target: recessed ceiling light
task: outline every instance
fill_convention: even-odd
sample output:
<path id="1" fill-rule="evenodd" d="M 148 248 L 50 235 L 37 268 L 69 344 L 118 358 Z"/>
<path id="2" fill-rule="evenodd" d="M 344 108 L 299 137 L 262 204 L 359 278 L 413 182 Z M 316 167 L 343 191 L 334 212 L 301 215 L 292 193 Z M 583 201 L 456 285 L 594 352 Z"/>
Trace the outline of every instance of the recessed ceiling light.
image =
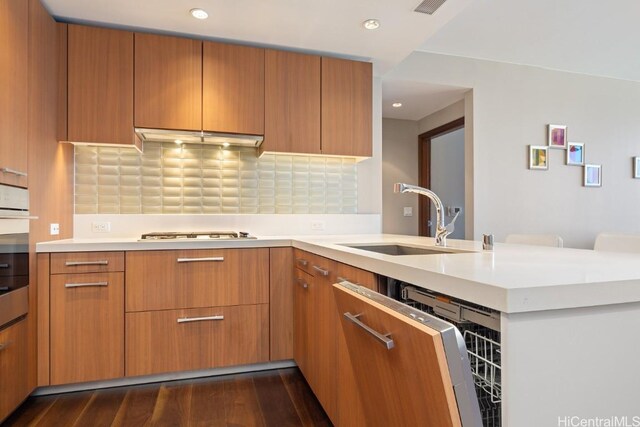
<path id="1" fill-rule="evenodd" d="M 403 104 L 400 102 L 394 102 L 392 105 L 392 107 L 397 108 L 402 107 Z"/>
<path id="2" fill-rule="evenodd" d="M 198 8 L 194 8 L 190 10 L 191 15 L 195 18 L 198 19 L 203 20 L 208 18 L 208 14 L 205 10 Z"/>
<path id="3" fill-rule="evenodd" d="M 367 29 L 370 30 L 374 30 L 380 27 L 380 23 L 379 20 L 375 19 L 368 19 L 364 21 L 362 25 Z"/>
<path id="4" fill-rule="evenodd" d="M 179 145 L 182 144 L 183 141 L 179 139 L 176 139 L 174 142 Z"/>

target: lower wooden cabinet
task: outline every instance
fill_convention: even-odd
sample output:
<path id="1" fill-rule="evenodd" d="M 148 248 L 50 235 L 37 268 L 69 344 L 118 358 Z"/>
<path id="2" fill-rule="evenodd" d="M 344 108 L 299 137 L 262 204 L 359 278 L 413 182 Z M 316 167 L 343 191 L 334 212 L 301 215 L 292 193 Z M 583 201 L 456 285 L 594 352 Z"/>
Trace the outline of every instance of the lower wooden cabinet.
<path id="1" fill-rule="evenodd" d="M 50 381 L 51 385 L 85 382 L 112 379 L 124 376 L 124 275 L 120 272 L 106 273 L 66 274 L 52 275 L 50 280 Z"/>
<path id="2" fill-rule="evenodd" d="M 28 381 L 27 363 L 28 353 L 27 320 L 25 319 L 5 329 L 0 332 L 0 423 L 27 397 L 30 392 Z"/>
<path id="3" fill-rule="evenodd" d="M 269 361 L 269 304 L 235 306 L 126 313 L 126 376 L 134 376 L 212 368 L 265 362 Z"/>

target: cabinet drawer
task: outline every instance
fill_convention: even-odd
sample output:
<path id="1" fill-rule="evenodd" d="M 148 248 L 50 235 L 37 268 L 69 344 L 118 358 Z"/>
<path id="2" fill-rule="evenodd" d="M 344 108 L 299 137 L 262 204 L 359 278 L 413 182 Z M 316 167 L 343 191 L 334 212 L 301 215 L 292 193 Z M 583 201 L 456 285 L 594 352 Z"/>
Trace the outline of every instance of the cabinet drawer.
<path id="1" fill-rule="evenodd" d="M 4 277 L 15 276 L 23 276 L 29 274 L 29 253 L 19 253 L 17 254 L 0 254 L 0 276 Z"/>
<path id="2" fill-rule="evenodd" d="M 254 305 L 130 313 L 126 313 L 126 356 L 127 376 L 136 376 L 178 371 L 194 370 L 264 362 L 269 361 L 269 304 Z"/>
<path id="3" fill-rule="evenodd" d="M 128 252 L 126 256 L 127 268 L 126 274 L 127 288 L 126 308 L 128 312 L 170 309 L 178 309 L 234 305 L 267 303 L 269 296 L 269 248 L 257 249 L 189 250 Z"/>
<path id="4" fill-rule="evenodd" d="M 89 274 L 72 274 L 51 276 L 50 289 L 50 328 L 51 340 L 50 353 L 51 385 L 103 380 L 124 376 L 124 273 L 91 273 Z"/>
<path id="5" fill-rule="evenodd" d="M 124 271 L 124 252 L 78 252 L 76 253 L 51 253 L 51 274 L 88 273 L 111 272 Z"/>
<path id="6" fill-rule="evenodd" d="M 328 281 L 335 280 L 336 274 L 335 268 L 336 264 L 334 261 L 308 252 L 295 249 L 295 263 L 296 267 L 315 277 L 325 278 Z"/>
<path id="7" fill-rule="evenodd" d="M 0 331 L 0 423 L 28 396 L 29 392 L 27 380 L 28 349 L 27 345 L 27 321 L 23 320 L 7 328 Z"/>

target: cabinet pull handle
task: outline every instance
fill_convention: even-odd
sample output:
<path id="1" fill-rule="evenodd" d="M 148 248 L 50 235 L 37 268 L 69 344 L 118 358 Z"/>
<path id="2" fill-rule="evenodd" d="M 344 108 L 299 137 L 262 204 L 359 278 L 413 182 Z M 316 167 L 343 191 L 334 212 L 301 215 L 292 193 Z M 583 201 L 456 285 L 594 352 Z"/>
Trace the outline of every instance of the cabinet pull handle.
<path id="1" fill-rule="evenodd" d="M 2 263 L 4 264 L 0 264 L 0 268 L 8 268 L 11 266 L 7 263 Z"/>
<path id="2" fill-rule="evenodd" d="M 224 261 L 224 257 L 205 257 L 201 258 L 177 258 L 177 262 L 179 263 L 200 262 L 220 262 Z"/>
<path id="3" fill-rule="evenodd" d="M 298 258 L 297 261 L 298 264 L 304 267 L 306 267 L 308 265 L 308 261 L 304 259 Z"/>
<path id="4" fill-rule="evenodd" d="M 75 266 L 82 266 L 103 265 L 108 265 L 110 261 L 106 260 L 99 260 L 95 261 L 66 261 L 64 265 L 70 267 Z"/>
<path id="5" fill-rule="evenodd" d="M 300 284 L 304 289 L 308 289 L 308 284 L 302 279 L 298 278 L 297 280 L 298 284 Z"/>
<path id="6" fill-rule="evenodd" d="M 27 177 L 28 174 L 25 172 L 6 167 L 5 167 L 0 168 L 0 169 L 3 173 L 7 173 L 12 174 L 18 176 Z"/>
<path id="7" fill-rule="evenodd" d="M 395 345 L 394 341 L 390 337 L 391 334 L 382 334 L 373 329 L 362 322 L 359 318 L 363 315 L 361 314 L 354 315 L 346 311 L 343 316 L 375 338 L 379 342 L 388 350 L 394 349 Z"/>
<path id="8" fill-rule="evenodd" d="M 191 318 L 187 317 L 183 318 L 179 318 L 177 319 L 177 323 L 187 323 L 191 322 L 208 321 L 215 321 L 224 320 L 224 316 L 222 315 L 213 315 L 215 316 L 201 317 L 195 317 Z"/>
<path id="9" fill-rule="evenodd" d="M 9 347 L 10 343 L 11 344 L 10 342 L 6 342 L 4 343 L 0 343 L 0 352 L 4 350 Z"/>
<path id="10" fill-rule="evenodd" d="M 338 276 L 337 278 L 337 282 L 349 282 L 349 279 L 347 278 L 343 278 L 345 277 Z"/>
<path id="11" fill-rule="evenodd" d="M 315 270 L 323 276 L 327 276 L 329 275 L 329 271 L 318 266 L 314 265 L 313 268 Z"/>
<path id="12" fill-rule="evenodd" d="M 106 287 L 108 286 L 108 282 L 104 281 L 106 282 L 101 282 L 81 283 L 67 283 L 65 284 L 65 288 L 70 288 L 91 287 Z"/>

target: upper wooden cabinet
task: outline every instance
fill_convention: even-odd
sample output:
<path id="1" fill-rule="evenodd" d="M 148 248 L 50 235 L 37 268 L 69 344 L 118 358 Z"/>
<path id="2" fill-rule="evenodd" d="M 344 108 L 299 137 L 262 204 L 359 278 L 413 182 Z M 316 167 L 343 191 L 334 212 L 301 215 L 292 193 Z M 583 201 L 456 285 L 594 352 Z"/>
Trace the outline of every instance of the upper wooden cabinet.
<path id="1" fill-rule="evenodd" d="M 28 74 L 28 1 L 20 0 L 0 0 L 0 183 L 18 186 L 27 187 L 27 158 Z"/>
<path id="2" fill-rule="evenodd" d="M 203 42 L 202 107 L 203 130 L 230 133 L 263 135 L 264 131 L 264 58 L 265 54 L 264 49 L 251 47 L 209 42 Z"/>
<path id="3" fill-rule="evenodd" d="M 134 123 L 135 127 L 187 130 L 202 130 L 202 41 L 175 37 L 135 33 L 135 105 Z"/>
<path id="4" fill-rule="evenodd" d="M 320 57 L 290 52 L 271 50 L 267 50 L 265 55 L 265 122 L 264 141 L 262 145 L 262 151 L 321 154 L 320 138 L 320 98 L 321 94 Z"/>
<path id="5" fill-rule="evenodd" d="M 133 33 L 124 31 L 75 25 L 68 25 L 68 112 L 67 140 L 75 142 L 88 142 L 118 144 L 135 144 L 136 140 L 133 128 Z"/>
<path id="6" fill-rule="evenodd" d="M 341 59 L 322 57 L 322 154 L 337 155 L 371 157 L 372 153 L 372 64 Z"/>

